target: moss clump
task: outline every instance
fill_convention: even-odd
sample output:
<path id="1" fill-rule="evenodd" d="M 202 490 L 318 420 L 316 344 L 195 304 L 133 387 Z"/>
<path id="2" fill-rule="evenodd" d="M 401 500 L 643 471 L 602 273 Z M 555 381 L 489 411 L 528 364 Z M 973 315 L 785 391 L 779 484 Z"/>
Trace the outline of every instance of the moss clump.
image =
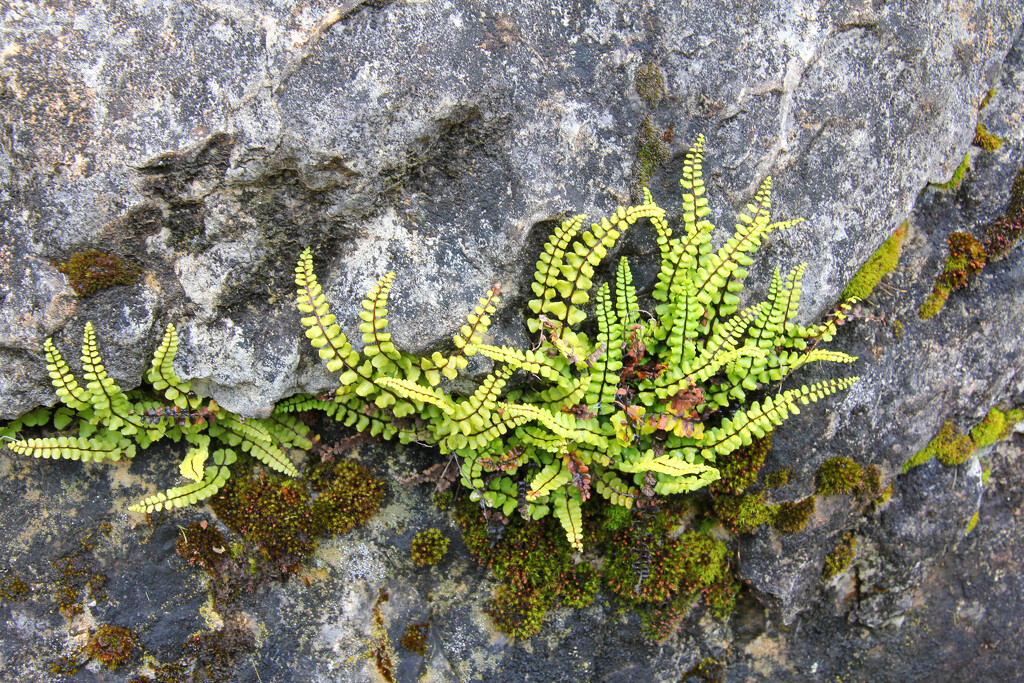
<path id="1" fill-rule="evenodd" d="M 17 603 L 23 600 L 30 594 L 31 590 L 26 583 L 16 576 L 8 574 L 0 575 L 0 598 L 5 602 Z"/>
<path id="2" fill-rule="evenodd" d="M 634 84 L 637 94 L 652 108 L 656 108 L 667 92 L 667 82 L 664 72 L 656 65 L 648 61 L 637 69 L 634 78 Z"/>
<path id="3" fill-rule="evenodd" d="M 1017 409 L 1005 412 L 992 407 L 983 420 L 971 430 L 969 435 L 975 448 L 983 448 L 1008 437 L 1017 423 L 1024 419 L 1024 411 Z"/>
<path id="4" fill-rule="evenodd" d="M 958 465 L 966 461 L 975 450 L 973 442 L 969 436 L 961 434 L 951 422 L 946 422 L 940 430 L 939 434 L 925 447 L 904 464 L 904 472 L 934 458 L 947 465 Z"/>
<path id="5" fill-rule="evenodd" d="M 214 574 L 227 556 L 228 545 L 223 536 L 216 528 L 204 521 L 190 524 L 181 530 L 176 545 L 177 553 L 192 566 L 198 566 L 209 573 Z"/>
<path id="6" fill-rule="evenodd" d="M 771 488 L 778 488 L 788 483 L 791 473 L 791 468 L 785 468 L 769 474 L 765 477 L 765 485 Z"/>
<path id="7" fill-rule="evenodd" d="M 904 222 L 879 248 L 861 267 L 842 293 L 842 299 L 855 298 L 859 300 L 866 299 L 883 278 L 895 269 L 902 249 L 902 244 L 907 232 L 908 223 Z"/>
<path id="8" fill-rule="evenodd" d="M 783 533 L 789 534 L 796 533 L 804 529 L 815 509 L 816 499 L 813 495 L 802 500 L 781 503 L 776 506 L 774 519 L 772 523 L 773 528 Z"/>
<path id="9" fill-rule="evenodd" d="M 385 484 L 373 478 L 364 467 L 350 462 L 320 464 L 310 469 L 304 482 L 264 474 L 248 477 L 233 476 L 224 488 L 211 499 L 211 507 L 220 519 L 233 531 L 240 534 L 261 553 L 262 560 L 278 567 L 282 573 L 294 573 L 315 550 L 318 536 L 341 534 L 370 519 L 378 510 L 383 497 Z"/>
<path id="10" fill-rule="evenodd" d="M 975 511 L 971 518 L 969 520 L 966 526 L 964 531 L 965 535 L 970 534 L 978 524 L 980 517 L 980 511 Z"/>
<path id="11" fill-rule="evenodd" d="M 669 149 L 664 140 L 665 132 L 654 124 L 652 117 L 648 115 L 641 120 L 634 138 L 637 152 L 632 171 L 632 192 L 634 201 L 642 200 L 642 192 L 641 188 L 648 187 L 651 179 L 659 167 L 668 159 Z"/>
<path id="12" fill-rule="evenodd" d="M 425 656 L 426 652 L 427 639 L 430 625 L 428 622 L 417 623 L 409 624 L 400 642 L 402 647 L 421 656 Z"/>
<path id="13" fill-rule="evenodd" d="M 715 463 L 719 469 L 721 478 L 711 486 L 711 490 L 716 493 L 720 492 L 734 495 L 738 495 L 756 483 L 758 475 L 772 446 L 771 435 L 769 434 L 762 438 L 754 441 L 750 445 L 739 448 Z"/>
<path id="14" fill-rule="evenodd" d="M 571 605 L 578 597 L 578 576 L 572 566 L 572 550 L 559 526 L 548 517 L 539 522 L 526 522 L 517 516 L 504 526 L 497 524 L 489 531 L 488 522 L 482 517 L 479 506 L 463 498 L 456 503 L 454 510 L 456 519 L 463 528 L 463 539 L 470 553 L 477 562 L 489 568 L 501 583 L 487 612 L 499 630 L 512 637 L 521 638 L 532 636 L 541 628 L 547 611 L 560 599 Z"/>
<path id="15" fill-rule="evenodd" d="M 582 608 L 592 603 L 600 586 L 600 576 L 594 568 L 588 564 L 582 563 L 572 567 L 564 574 L 559 594 L 562 604 L 569 607 Z"/>
<path id="16" fill-rule="evenodd" d="M 849 567 L 856 555 L 856 538 L 851 530 L 845 534 L 834 549 L 826 556 L 824 566 L 822 572 L 822 578 L 826 581 L 844 571 Z"/>
<path id="17" fill-rule="evenodd" d="M 434 504 L 440 511 L 446 511 L 450 509 L 455 495 L 450 491 L 445 491 L 443 492 L 434 493 L 433 500 Z"/>
<path id="18" fill-rule="evenodd" d="M 416 534 L 412 540 L 411 549 L 411 558 L 416 566 L 427 566 L 436 565 L 444 556 L 447 551 L 450 540 L 439 530 L 435 528 L 430 528 Z"/>
<path id="19" fill-rule="evenodd" d="M 838 495 L 855 493 L 861 486 L 864 472 L 863 467 L 848 457 L 833 457 L 827 459 L 823 462 L 816 475 L 817 492 L 823 495 Z"/>
<path id="20" fill-rule="evenodd" d="M 130 659 L 135 648 L 135 644 L 129 630 L 122 627 L 107 625 L 103 625 L 91 634 L 85 648 L 85 652 L 92 658 L 101 662 L 110 669 L 114 669 Z"/>
<path id="21" fill-rule="evenodd" d="M 987 131 L 986 127 L 979 121 L 976 129 L 976 133 L 974 138 L 972 144 L 981 148 L 987 151 L 995 151 L 1001 148 L 1003 144 L 1003 140 L 999 137 Z"/>
<path id="22" fill-rule="evenodd" d="M 967 285 L 970 278 L 980 272 L 985 266 L 987 259 L 983 246 L 970 234 L 956 231 L 948 237 L 948 256 L 943 270 L 938 277 L 931 293 L 919 310 L 919 316 L 923 319 L 929 319 L 939 312 L 952 292 Z"/>
<path id="23" fill-rule="evenodd" d="M 78 296 L 88 297 L 103 289 L 118 285 L 131 285 L 137 282 L 141 274 L 141 268 L 114 255 L 97 250 L 89 250 L 73 254 L 67 261 L 57 264 L 57 270 L 66 276 L 70 285 Z"/>
<path id="24" fill-rule="evenodd" d="M 311 510 L 316 533 L 324 535 L 336 535 L 344 533 L 372 518 L 380 508 L 386 488 L 385 482 L 374 478 L 366 468 L 353 462 L 346 461 L 334 464 L 328 463 L 315 467 L 309 476 L 312 489 L 318 493 Z"/>
<path id="25" fill-rule="evenodd" d="M 543 625 L 547 612 L 553 605 L 553 596 L 546 591 L 534 588 L 518 590 L 508 583 L 498 586 L 493 602 L 487 613 L 500 631 L 513 638 L 527 638 L 537 634 Z"/>
<path id="26" fill-rule="evenodd" d="M 970 157 L 969 153 L 964 156 L 962 161 L 955 171 L 950 180 L 944 183 L 934 184 L 935 187 L 941 190 L 949 190 L 956 189 L 963 181 L 971 168 Z"/>
<path id="27" fill-rule="evenodd" d="M 687 671 L 682 680 L 689 681 L 692 679 L 696 679 L 705 683 L 719 683 L 725 680 L 725 663 L 721 661 L 711 658 L 704 658 L 697 664 Z"/>
<path id="28" fill-rule="evenodd" d="M 710 610 L 713 617 L 721 621 L 725 621 L 729 619 L 735 607 L 741 586 L 739 582 L 735 581 L 731 575 L 725 575 L 704 591 L 704 599 Z"/>
<path id="29" fill-rule="evenodd" d="M 752 533 L 760 526 L 771 522 L 775 515 L 775 508 L 765 503 L 766 493 L 763 491 L 758 493 L 740 496 L 719 495 L 715 497 L 713 507 L 716 515 L 726 528 L 736 534 L 747 534 Z"/>

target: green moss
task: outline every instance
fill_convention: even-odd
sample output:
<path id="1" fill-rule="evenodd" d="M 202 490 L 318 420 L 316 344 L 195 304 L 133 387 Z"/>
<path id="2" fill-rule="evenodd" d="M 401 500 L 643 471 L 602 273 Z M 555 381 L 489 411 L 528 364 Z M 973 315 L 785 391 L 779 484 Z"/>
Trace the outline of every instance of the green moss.
<path id="1" fill-rule="evenodd" d="M 0 577 L 0 598 L 5 602 L 15 603 L 23 601 L 30 594 L 31 590 L 27 584 L 19 578 L 11 574 L 5 574 Z"/>
<path id="2" fill-rule="evenodd" d="M 948 297 L 952 292 L 967 285 L 971 277 L 982 271 L 987 261 L 985 250 L 979 241 L 968 233 L 954 232 L 948 237 L 948 255 L 942 272 L 938 277 L 931 293 L 919 310 L 919 316 L 923 319 L 930 319 L 943 308 Z"/>
<path id="3" fill-rule="evenodd" d="M 501 537 L 490 533 L 478 505 L 464 498 L 458 500 L 454 508 L 455 518 L 463 528 L 463 538 L 468 550 L 477 562 L 489 568 L 501 583 L 488 612 L 498 629 L 512 637 L 523 638 L 535 634 L 542 626 L 546 613 L 559 599 L 571 606 L 583 601 L 582 593 L 586 592 L 586 578 L 572 564 L 572 550 L 559 526 L 549 516 L 539 522 L 526 522 L 517 516 L 501 529 Z M 581 577 L 585 581 L 582 589 L 579 584 Z"/>
<path id="4" fill-rule="evenodd" d="M 949 190 L 956 189 L 963 181 L 971 167 L 969 154 L 965 154 L 964 158 L 955 171 L 951 179 L 944 183 L 934 184 L 934 187 L 943 190 Z"/>
<path id="5" fill-rule="evenodd" d="M 975 448 L 983 448 L 1008 437 L 1012 431 L 1015 424 L 1024 418 L 1024 411 L 1017 409 L 1005 413 L 993 407 L 983 420 L 971 430 L 969 435 Z"/>
<path id="6" fill-rule="evenodd" d="M 118 285 L 131 285 L 137 282 L 141 274 L 141 268 L 115 255 L 95 250 L 74 253 L 68 260 L 57 265 L 57 270 L 67 276 L 68 282 L 77 295 L 84 297 L 90 296 L 103 289 Z"/>
<path id="7" fill-rule="evenodd" d="M 439 530 L 435 528 L 430 528 L 416 534 L 412 540 L 411 549 L 411 558 L 416 566 L 429 566 L 436 565 L 446 554 L 450 540 Z"/>
<path id="8" fill-rule="evenodd" d="M 796 533 L 804 529 L 814 511 L 816 498 L 812 495 L 802 500 L 798 501 L 784 502 L 777 505 L 774 519 L 772 523 L 773 528 L 783 533 L 789 534 Z"/>
<path id="9" fill-rule="evenodd" d="M 136 646 L 129 630 L 122 627 L 107 625 L 103 625 L 90 635 L 85 651 L 90 657 L 101 662 L 110 669 L 114 669 L 130 660 Z"/>
<path id="10" fill-rule="evenodd" d="M 441 511 L 446 511 L 450 509 L 455 495 L 450 491 L 445 491 L 436 493 L 433 496 L 434 505 Z"/>
<path id="11" fill-rule="evenodd" d="M 582 608 L 592 603 L 600 586 L 600 576 L 594 568 L 585 562 L 569 568 L 563 575 L 559 592 L 559 596 L 563 605 L 575 608 Z"/>
<path id="12" fill-rule="evenodd" d="M 979 121 L 977 125 L 976 132 L 972 144 L 990 152 L 1000 149 L 1003 145 L 1003 141 L 1000 137 L 988 132 L 984 125 Z"/>
<path id="13" fill-rule="evenodd" d="M 739 582 L 735 581 L 731 575 L 726 575 L 711 585 L 704 593 L 704 599 L 710 610 L 713 617 L 718 620 L 725 621 L 729 619 L 735 607 L 741 586 Z"/>
<path id="14" fill-rule="evenodd" d="M 826 556 L 824 566 L 822 572 L 822 578 L 826 581 L 844 571 L 849 567 L 856 555 L 856 539 L 853 532 L 851 531 L 845 534 L 834 549 Z"/>
<path id="15" fill-rule="evenodd" d="M 427 639 L 429 632 L 429 622 L 415 623 L 408 626 L 400 642 L 402 647 L 421 656 L 425 656 L 426 652 Z"/>
<path id="16" fill-rule="evenodd" d="M 689 681 L 692 679 L 696 679 L 705 683 L 719 683 L 725 680 L 725 662 L 710 658 L 704 658 L 697 664 L 688 670 L 682 680 Z"/>
<path id="17" fill-rule="evenodd" d="M 816 475 L 817 492 L 824 495 L 832 495 L 853 494 L 862 486 L 864 472 L 863 468 L 851 458 L 845 457 L 832 457 L 823 462 Z"/>
<path id="18" fill-rule="evenodd" d="M 663 70 L 648 60 L 636 70 L 634 81 L 636 91 L 645 102 L 652 108 L 656 108 L 667 92 L 667 82 Z"/>
<path id="19" fill-rule="evenodd" d="M 974 451 L 974 444 L 969 436 L 961 434 L 951 422 L 946 422 L 940 430 L 939 434 L 923 449 L 913 456 L 904 466 L 904 473 L 912 468 L 930 460 L 934 457 L 944 464 L 951 465 L 958 465 L 967 460 Z"/>
<path id="20" fill-rule="evenodd" d="M 648 115 L 641 120 L 634 138 L 637 151 L 632 171 L 632 192 L 634 201 L 639 201 L 642 197 L 641 188 L 648 186 L 652 177 L 659 167 L 668 159 L 669 149 L 664 140 L 665 132 L 654 124 L 652 117 Z"/>
<path id="21" fill-rule="evenodd" d="M 859 300 L 866 299 L 883 278 L 895 269 L 902 249 L 902 244 L 907 232 L 908 223 L 904 222 L 879 248 L 861 267 L 842 293 L 842 299 L 855 298 Z"/>
<path id="22" fill-rule="evenodd" d="M 715 514 L 725 527 L 734 533 L 741 534 L 753 533 L 759 526 L 769 523 L 774 519 L 775 508 L 765 503 L 766 493 L 763 491 L 756 494 L 750 494 L 741 496 L 719 495 L 714 498 L 713 505 Z"/>
<path id="23" fill-rule="evenodd" d="M 969 520 L 965 528 L 965 535 L 971 533 L 977 525 L 979 521 L 980 517 L 980 511 L 975 511 L 971 518 Z"/>
<path id="24" fill-rule="evenodd" d="M 513 638 L 528 638 L 538 633 L 543 625 L 548 610 L 552 607 L 553 601 L 552 596 L 545 591 L 534 588 L 518 589 L 510 584 L 503 584 L 498 587 L 492 606 L 487 611 L 499 630 Z"/>
<path id="25" fill-rule="evenodd" d="M 365 467 L 349 461 L 320 465 L 307 474 L 312 487 L 318 494 L 312 504 L 311 511 L 315 532 L 322 535 L 335 535 L 345 533 L 372 518 L 380 508 L 386 488 L 385 481 L 374 478 Z"/>
<path id="26" fill-rule="evenodd" d="M 904 327 L 901 321 L 895 320 L 892 324 L 892 328 L 894 336 L 898 340 L 902 339 L 904 335 Z"/>
<path id="27" fill-rule="evenodd" d="M 765 484 L 770 488 L 778 488 L 788 483 L 791 473 L 791 468 L 785 468 L 766 475 L 765 480 Z"/>
<path id="28" fill-rule="evenodd" d="M 305 480 L 293 480 L 265 474 L 232 477 L 224 488 L 210 500 L 211 507 L 228 528 L 242 535 L 247 542 L 258 549 L 261 559 L 249 558 L 253 573 L 261 573 L 261 561 L 275 566 L 285 573 L 294 573 L 317 547 L 317 537 L 341 534 L 369 520 L 377 511 L 383 498 L 385 483 L 373 478 L 364 467 L 351 462 L 321 464 L 309 469 Z"/>
<path id="29" fill-rule="evenodd" d="M 753 441 L 749 446 L 740 447 L 728 455 L 720 458 L 716 465 L 719 469 L 721 478 L 711 486 L 711 490 L 716 493 L 721 492 L 734 495 L 740 494 L 748 488 L 756 483 L 758 475 L 772 446 L 771 435 L 767 434 L 764 438 Z"/>

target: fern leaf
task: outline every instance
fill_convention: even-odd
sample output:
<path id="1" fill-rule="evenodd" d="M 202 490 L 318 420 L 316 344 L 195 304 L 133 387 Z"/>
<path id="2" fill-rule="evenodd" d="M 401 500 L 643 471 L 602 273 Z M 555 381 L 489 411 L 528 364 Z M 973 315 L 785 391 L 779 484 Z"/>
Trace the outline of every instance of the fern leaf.
<path id="1" fill-rule="evenodd" d="M 570 482 L 572 473 L 564 465 L 563 458 L 554 458 L 531 479 L 530 490 L 526 494 L 527 501 L 533 501 L 542 496 L 546 495 Z"/>
<path id="2" fill-rule="evenodd" d="M 321 359 L 327 361 L 327 367 L 330 372 L 347 371 L 345 375 L 351 374 L 343 384 L 349 384 L 356 380 L 355 371 L 359 364 L 359 355 L 353 351 L 352 347 L 336 322 L 336 318 L 330 311 L 321 287 L 316 278 L 313 268 L 311 251 L 308 247 L 302 251 L 296 270 L 296 283 L 298 287 L 296 303 L 298 309 L 306 315 L 301 318 L 301 323 L 306 329 L 306 335 L 313 347 L 317 349 Z"/>
<path id="3" fill-rule="evenodd" d="M 85 387 L 87 397 L 96 419 L 100 420 L 112 430 L 120 430 L 126 423 L 125 417 L 129 414 L 131 408 L 127 397 L 107 374 L 98 350 L 94 329 L 91 322 L 87 322 L 84 329 L 81 361 L 83 370 L 83 378 L 87 383 Z"/>
<path id="4" fill-rule="evenodd" d="M 205 475 L 203 480 L 167 490 L 148 497 L 132 505 L 128 509 L 134 512 L 150 513 L 166 509 L 178 508 L 204 500 L 212 496 L 224 486 L 231 474 L 229 466 L 235 462 L 236 456 L 231 449 L 219 449 L 212 454 L 214 464 L 205 468 Z"/>
<path id="5" fill-rule="evenodd" d="M 552 357 L 530 350 L 523 351 L 506 346 L 496 347 L 498 346 L 468 344 L 466 348 L 468 352 L 478 353 L 498 362 L 506 363 L 513 366 L 538 375 L 552 382 L 559 382 L 569 376 L 567 360 L 561 356 Z"/>
<path id="6" fill-rule="evenodd" d="M 579 551 L 583 551 L 583 533 L 581 499 L 578 491 L 574 488 L 570 489 L 562 488 L 552 496 L 553 513 L 565 531 L 567 539 L 572 547 Z"/>
<path id="7" fill-rule="evenodd" d="M 49 337 L 44 343 L 49 374 L 52 383 L 60 400 L 73 410 L 80 412 L 84 411 L 90 407 L 89 393 L 82 387 L 78 383 L 63 357 Z"/>
<path id="8" fill-rule="evenodd" d="M 189 405 L 187 395 L 190 390 L 190 383 L 182 381 L 173 368 L 173 361 L 176 355 L 179 342 L 177 333 L 173 324 L 168 324 L 161 342 L 154 354 L 147 376 L 150 383 L 155 390 L 163 392 L 164 396 L 179 408 L 184 409 Z"/>
<path id="9" fill-rule="evenodd" d="M 363 353 L 368 357 L 375 368 L 385 372 L 389 361 L 393 363 L 401 361 L 401 356 L 391 341 L 391 334 L 384 331 L 388 324 L 386 303 L 396 274 L 392 272 L 382 277 L 368 293 L 362 302 L 363 311 L 358 315 L 362 321 L 359 326 L 364 344 Z"/>
<path id="10" fill-rule="evenodd" d="M 122 456 L 131 459 L 135 454 L 135 445 L 124 438 L 96 438 L 62 436 L 58 437 L 34 438 L 6 442 L 6 446 L 15 453 L 40 458 L 80 460 L 84 462 L 95 461 L 119 461 Z"/>
<path id="11" fill-rule="evenodd" d="M 552 300 L 557 296 L 556 285 L 560 278 L 566 251 L 570 243 L 579 231 L 585 218 L 583 215 L 577 215 L 566 221 L 556 228 L 546 242 L 537 262 L 532 289 L 537 298 L 530 301 L 527 306 L 536 314 L 558 312 Z M 527 321 L 530 332 L 537 332 L 541 326 L 539 319 L 535 317 Z"/>
<path id="12" fill-rule="evenodd" d="M 738 412 L 730 419 L 723 419 L 721 425 L 705 431 L 701 454 L 706 459 L 714 459 L 716 455 L 727 455 L 737 448 L 750 444 L 754 438 L 762 438 L 791 415 L 799 413 L 799 404 L 806 405 L 838 391 L 849 388 L 859 378 L 854 377 L 824 381 L 789 390 L 775 397 L 769 395 L 761 402 L 754 402 L 748 409 Z"/>

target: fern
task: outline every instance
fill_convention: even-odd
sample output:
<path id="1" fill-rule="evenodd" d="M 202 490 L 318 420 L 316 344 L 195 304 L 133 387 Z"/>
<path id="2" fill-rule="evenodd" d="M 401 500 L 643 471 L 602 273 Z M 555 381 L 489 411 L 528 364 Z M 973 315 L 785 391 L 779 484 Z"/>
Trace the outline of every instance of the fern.
<path id="1" fill-rule="evenodd" d="M 571 217 L 553 230 L 537 260 L 526 327 L 540 339 L 532 350 L 485 344 L 483 334 L 497 303 L 498 287 L 483 297 L 453 339 L 454 353 L 415 359 L 394 348 L 386 331 L 386 298 L 394 277 L 389 273 L 368 294 L 361 313 L 362 353 L 354 351 L 332 315 L 314 273 L 310 249 L 303 251 L 295 276 L 306 335 L 340 381 L 333 403 L 298 398 L 279 410 L 318 406 L 350 426 L 384 436 L 432 443 L 456 457 L 463 482 L 483 506 L 535 519 L 554 513 L 574 548 L 583 548 L 582 506 L 593 490 L 616 506 L 631 507 L 640 495 L 684 493 L 704 487 L 720 478 L 715 460 L 769 432 L 804 405 L 850 386 L 855 378 L 798 386 L 749 402 L 748 395 L 787 378 L 795 370 L 811 362 L 851 363 L 856 358 L 818 347 L 833 337 L 849 305 L 843 304 L 822 324 L 806 327 L 795 324 L 805 263 L 784 277 L 775 272 L 766 299 L 741 309 L 740 294 L 755 253 L 768 233 L 797 225 L 800 221 L 771 222 L 771 178 L 766 179 L 740 215 L 732 235 L 714 249 L 702 173 L 704 140 L 700 136 L 684 160 L 682 234 L 674 236 L 661 209 L 645 188 L 641 204 L 622 208 L 585 228 L 585 216 Z M 643 221 L 653 226 L 662 259 L 648 314 L 634 289 L 628 261 L 620 258 L 614 283 L 602 283 L 592 294 L 596 269 L 626 230 Z M 480 354 L 499 364 L 472 395 L 462 398 L 441 387 L 439 374 L 453 380 L 472 354 Z M 502 396 L 505 385 L 519 371 L 533 381 Z M 593 340 L 581 328 L 592 302 L 597 325 Z M 415 416 L 416 429 L 401 426 L 405 416 Z"/>
<path id="2" fill-rule="evenodd" d="M 146 375 L 150 387 L 125 393 L 106 372 L 92 323 L 85 324 L 82 348 L 82 383 L 76 377 L 51 339 L 44 343 L 49 374 L 57 395 L 66 407 L 36 411 L 10 424 L 4 431 L 6 447 L 18 455 L 100 462 L 132 459 L 137 452 L 166 437 L 176 442 L 183 438 L 191 445 L 179 466 L 179 474 L 192 482 L 146 498 L 128 509 L 139 512 L 153 512 L 194 503 L 213 496 L 230 478 L 230 465 L 236 461 L 238 450 L 246 452 L 275 470 L 295 477 L 298 473 L 286 454 L 287 447 L 311 448 L 307 427 L 285 413 L 265 419 L 245 420 L 192 392 L 189 383 L 179 379 L 172 366 L 179 343 L 174 325 L 168 325 Z M 77 417 L 78 433 L 31 438 L 13 438 L 19 429 L 51 423 L 57 430 L 66 430 Z M 213 438 L 226 446 L 210 452 Z"/>

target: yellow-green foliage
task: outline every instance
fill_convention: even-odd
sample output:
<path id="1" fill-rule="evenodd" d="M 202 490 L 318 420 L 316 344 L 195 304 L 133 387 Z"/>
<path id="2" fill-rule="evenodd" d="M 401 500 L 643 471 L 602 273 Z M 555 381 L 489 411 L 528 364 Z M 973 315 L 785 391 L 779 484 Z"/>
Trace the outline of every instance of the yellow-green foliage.
<path id="1" fill-rule="evenodd" d="M 416 566 L 436 565 L 445 555 L 450 541 L 441 531 L 435 528 L 431 528 L 417 533 L 412 540 L 411 551 L 411 558 Z"/>
<path id="2" fill-rule="evenodd" d="M 356 351 L 337 323 L 314 273 L 311 251 L 304 250 L 296 270 L 297 302 L 308 338 L 340 382 L 331 402 L 302 396 L 285 402 L 279 410 L 321 409 L 350 426 L 389 438 L 437 444 L 443 453 L 453 453 L 472 499 L 503 515 L 539 519 L 551 514 L 558 520 L 573 548 L 583 549 L 582 505 L 594 493 L 629 509 L 640 496 L 686 493 L 719 479 L 718 460 L 765 436 L 802 406 L 848 387 L 856 378 L 827 381 L 768 394 L 751 403 L 747 395 L 814 361 L 849 363 L 855 358 L 820 347 L 832 338 L 849 305 L 840 306 L 824 323 L 807 327 L 796 324 L 804 263 L 785 276 L 775 271 L 766 299 L 739 311 L 739 294 L 754 254 L 768 234 L 800 221 L 771 222 L 770 178 L 741 213 L 733 235 L 715 248 L 702 175 L 703 138 L 688 152 L 683 167 L 683 217 L 678 234 L 645 188 L 641 204 L 621 208 L 586 228 L 583 215 L 570 218 L 554 230 L 537 261 L 526 328 L 539 336 L 536 347 L 523 350 L 487 345 L 481 340 L 497 304 L 497 289 L 487 294 L 452 341 L 453 353 L 417 357 L 394 348 L 387 331 L 386 304 L 394 275 L 388 274 L 367 294 L 361 315 L 362 351 Z M 621 258 L 613 283 L 594 284 L 597 268 L 622 235 L 639 222 L 653 226 L 662 259 L 651 302 L 640 304 L 627 261 Z M 470 397 L 449 393 L 440 375 L 454 376 L 475 353 L 495 361 L 497 366 Z M 507 393 L 504 387 L 517 371 L 540 380 Z M 592 309 L 595 332 L 581 330 Z"/>
<path id="3" fill-rule="evenodd" d="M 970 457 L 974 450 L 974 445 L 970 437 L 959 432 L 952 422 L 946 422 L 936 437 L 923 449 L 917 453 L 905 463 L 903 468 L 905 472 L 914 467 L 936 458 L 945 464 L 960 464 Z"/>
<path id="4" fill-rule="evenodd" d="M 937 278 L 932 292 L 919 309 L 919 316 L 923 319 L 929 319 L 941 310 L 952 292 L 967 285 L 970 278 L 980 272 L 984 267 L 987 261 L 985 250 L 979 241 L 968 233 L 956 232 L 948 237 L 948 255 L 942 271 Z"/>
<path id="5" fill-rule="evenodd" d="M 815 496 L 810 496 L 800 501 L 784 502 L 777 505 L 775 509 L 775 515 L 771 525 L 778 531 L 788 534 L 796 533 L 804 529 L 815 509 L 816 501 Z"/>
<path id="6" fill-rule="evenodd" d="M 965 535 L 971 533 L 977 525 L 980 519 L 980 511 L 975 511 L 971 518 L 969 520 L 965 528 Z"/>
<path id="7" fill-rule="evenodd" d="M 822 579 L 827 581 L 836 575 L 846 570 L 852 562 L 856 555 L 856 548 L 857 542 L 853 532 L 851 531 L 845 534 L 834 549 L 826 556 L 822 574 Z"/>
<path id="8" fill-rule="evenodd" d="M 9 438 L 23 427 L 44 425 L 52 419 L 53 428 L 64 431 L 58 435 L 6 440 L 7 449 L 22 455 L 90 461 L 115 461 L 133 458 L 137 452 L 164 438 L 190 444 L 178 471 L 191 482 L 148 497 L 129 507 L 132 511 L 151 512 L 178 507 L 209 498 L 226 484 L 238 454 L 244 451 L 276 471 L 295 477 L 298 473 L 285 452 L 290 447 L 309 448 L 308 427 L 285 413 L 265 419 L 244 420 L 192 391 L 189 383 L 181 380 L 172 368 L 179 341 L 173 324 L 168 326 L 146 376 L 147 386 L 125 393 L 105 371 L 92 323 L 86 323 L 83 334 L 81 383 L 50 338 L 44 343 L 50 379 L 63 406 L 55 410 L 40 409 L 6 426 L 2 435 Z"/>
<path id="9" fill-rule="evenodd" d="M 995 151 L 1002 147 L 1003 141 L 1001 138 L 989 132 L 981 122 L 978 122 L 976 130 L 976 134 L 973 140 L 972 144 L 981 148 L 987 151 Z"/>
<path id="10" fill-rule="evenodd" d="M 1024 419 L 1024 412 L 1020 409 L 1014 409 L 1007 412 L 1003 412 L 996 408 L 992 408 L 983 420 L 970 431 L 970 436 L 975 448 L 982 448 L 1008 437 L 1017 423 Z"/>
<path id="11" fill-rule="evenodd" d="M 904 222 L 879 248 L 862 266 L 843 291 L 842 298 L 864 300 L 870 295 L 881 280 L 895 269 L 902 247 L 902 243 L 907 231 L 908 223 Z"/>
<path id="12" fill-rule="evenodd" d="M 862 484 L 864 476 L 864 468 L 849 457 L 832 457 L 824 461 L 816 474 L 817 492 L 824 495 L 854 494 Z"/>
<path id="13" fill-rule="evenodd" d="M 950 180 L 944 183 L 934 184 L 934 187 L 943 190 L 947 190 L 956 189 L 962 182 L 971 168 L 971 162 L 969 153 L 967 153 L 954 173 Z"/>

